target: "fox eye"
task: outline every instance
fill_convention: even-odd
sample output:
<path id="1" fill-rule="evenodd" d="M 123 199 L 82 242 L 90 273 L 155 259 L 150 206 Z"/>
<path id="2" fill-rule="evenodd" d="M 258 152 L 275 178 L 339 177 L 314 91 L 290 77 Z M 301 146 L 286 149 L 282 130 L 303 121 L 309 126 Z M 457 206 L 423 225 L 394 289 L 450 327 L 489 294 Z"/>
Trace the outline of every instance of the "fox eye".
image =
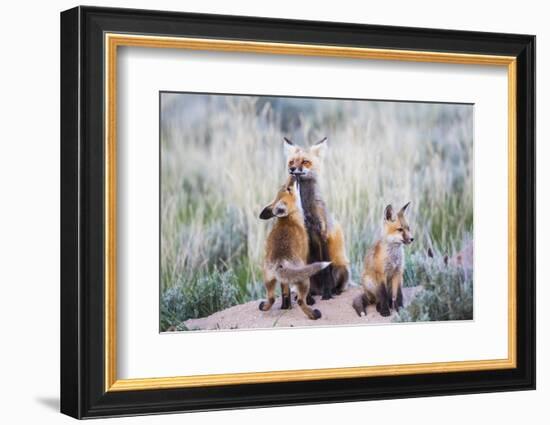
<path id="1" fill-rule="evenodd" d="M 305 166 L 309 165 L 312 163 L 308 160 L 305 160 L 301 163 Z"/>
<path id="2" fill-rule="evenodd" d="M 405 230 L 403 228 L 399 228 L 397 229 L 399 232 L 403 232 Z"/>

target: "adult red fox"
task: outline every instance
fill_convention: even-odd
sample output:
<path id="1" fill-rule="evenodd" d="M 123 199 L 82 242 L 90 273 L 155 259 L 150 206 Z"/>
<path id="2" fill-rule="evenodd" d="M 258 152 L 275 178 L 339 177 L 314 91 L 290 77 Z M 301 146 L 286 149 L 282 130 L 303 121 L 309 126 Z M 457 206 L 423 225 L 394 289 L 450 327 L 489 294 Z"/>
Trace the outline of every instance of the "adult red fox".
<path id="1" fill-rule="evenodd" d="M 267 301 L 262 301 L 259 306 L 260 311 L 268 311 L 275 302 L 275 290 L 277 281 L 280 282 L 283 295 L 281 309 L 291 308 L 290 285 L 294 285 L 297 290 L 297 303 L 308 318 L 315 320 L 321 318 L 321 312 L 308 306 L 307 299 L 310 283 L 309 277 L 329 266 L 331 262 L 315 262 L 307 265 L 308 253 L 308 239 L 300 200 L 300 196 L 295 177 L 289 176 L 287 181 L 278 192 L 274 200 L 264 208 L 260 215 L 261 219 L 277 218 L 267 238 L 264 266 L 264 281 L 267 292 Z"/>
<path id="2" fill-rule="evenodd" d="M 350 279 L 349 262 L 345 252 L 343 231 L 339 223 L 330 215 L 320 189 L 322 159 L 327 148 L 327 139 L 325 138 L 307 150 L 296 145 L 288 139 L 284 137 L 284 144 L 287 161 L 288 173 L 297 177 L 309 243 L 309 257 L 308 262 L 325 261 L 331 261 L 331 266 L 311 278 L 311 286 L 309 299 L 310 304 L 314 302 L 311 295 L 322 295 L 322 299 L 330 299 L 332 294 L 339 294 L 344 291 Z"/>
<path id="3" fill-rule="evenodd" d="M 362 282 L 364 293 L 353 300 L 353 307 L 359 315 L 366 314 L 366 305 L 376 303 L 377 310 L 383 316 L 389 316 L 391 307 L 398 311 L 403 305 L 402 286 L 404 266 L 404 251 L 403 246 L 412 243 L 414 239 L 405 215 L 410 202 L 402 207 L 395 218 L 392 206 L 388 205 L 384 212 L 384 226 L 383 235 L 366 254 L 364 270 L 362 277 Z"/>

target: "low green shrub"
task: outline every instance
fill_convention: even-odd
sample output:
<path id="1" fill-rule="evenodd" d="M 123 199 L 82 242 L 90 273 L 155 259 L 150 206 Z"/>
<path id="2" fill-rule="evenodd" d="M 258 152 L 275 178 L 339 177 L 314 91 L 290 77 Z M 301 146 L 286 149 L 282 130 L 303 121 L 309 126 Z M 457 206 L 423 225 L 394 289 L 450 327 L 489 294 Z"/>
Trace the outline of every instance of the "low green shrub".
<path id="1" fill-rule="evenodd" d="M 197 318 L 206 316 L 234 305 L 239 304 L 241 297 L 239 293 L 239 286 L 236 275 L 232 270 L 220 271 L 216 269 L 209 273 L 200 275 L 193 279 L 179 282 L 166 290 L 162 293 L 160 303 L 160 327 L 162 332 L 171 329 L 180 330 L 183 321 L 192 318 Z"/>
<path id="2" fill-rule="evenodd" d="M 451 261 L 437 260 L 428 257 L 423 261 L 418 258 L 411 260 L 410 265 L 406 268 L 405 285 L 407 281 L 422 285 L 422 289 L 408 306 L 400 310 L 399 314 L 395 320 L 399 322 L 428 321 L 471 320 L 473 316 L 473 270 L 469 267 L 449 262 Z"/>

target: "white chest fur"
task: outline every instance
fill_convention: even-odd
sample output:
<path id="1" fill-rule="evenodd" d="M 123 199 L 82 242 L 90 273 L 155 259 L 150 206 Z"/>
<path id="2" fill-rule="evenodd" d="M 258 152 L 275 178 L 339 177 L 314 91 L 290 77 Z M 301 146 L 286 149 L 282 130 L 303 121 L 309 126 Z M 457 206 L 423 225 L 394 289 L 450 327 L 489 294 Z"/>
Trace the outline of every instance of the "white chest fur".
<path id="1" fill-rule="evenodd" d="M 404 256 L 403 248 L 402 244 L 387 244 L 387 259 L 385 267 L 385 271 L 388 276 L 391 276 L 395 273 L 403 268 Z"/>

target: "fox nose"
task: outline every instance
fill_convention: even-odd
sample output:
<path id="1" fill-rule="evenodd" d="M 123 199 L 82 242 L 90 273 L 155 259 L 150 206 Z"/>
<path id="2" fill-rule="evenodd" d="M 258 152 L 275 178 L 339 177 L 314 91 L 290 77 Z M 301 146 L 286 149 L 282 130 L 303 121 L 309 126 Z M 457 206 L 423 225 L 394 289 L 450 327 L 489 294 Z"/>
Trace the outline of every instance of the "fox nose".
<path id="1" fill-rule="evenodd" d="M 414 239 L 412 236 L 410 239 L 410 242 L 413 242 L 414 240 Z"/>
<path id="2" fill-rule="evenodd" d="M 297 167 L 292 166 L 294 167 L 289 167 L 289 169 L 290 173 L 291 173 L 295 172 L 296 168 Z"/>

